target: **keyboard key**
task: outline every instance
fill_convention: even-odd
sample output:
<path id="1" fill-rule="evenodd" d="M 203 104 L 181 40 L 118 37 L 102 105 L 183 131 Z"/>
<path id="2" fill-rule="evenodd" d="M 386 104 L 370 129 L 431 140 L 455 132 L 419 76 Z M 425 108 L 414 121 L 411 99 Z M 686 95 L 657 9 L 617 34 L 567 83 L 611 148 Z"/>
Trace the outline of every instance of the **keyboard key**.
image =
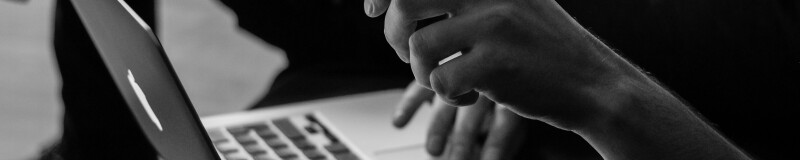
<path id="1" fill-rule="evenodd" d="M 297 154 L 296 154 L 287 148 L 282 148 L 284 149 L 279 149 L 275 150 L 276 154 L 280 157 L 284 159 L 292 158 L 296 158 L 297 156 Z"/>
<path id="2" fill-rule="evenodd" d="M 216 146 L 220 146 L 222 144 L 229 142 L 230 140 L 226 138 L 222 139 L 212 140 L 212 143 Z"/>
<path id="3" fill-rule="evenodd" d="M 306 126 L 308 127 L 304 127 L 304 128 L 307 132 L 311 134 L 315 134 L 318 133 L 318 130 L 315 128 L 311 126 Z"/>
<path id="4" fill-rule="evenodd" d="M 283 132 L 285 136 L 291 139 L 295 139 L 304 138 L 304 136 L 292 122 L 287 118 L 281 118 L 283 119 L 278 119 L 273 121 L 274 125 Z"/>
<path id="5" fill-rule="evenodd" d="M 336 154 L 341 153 L 349 153 L 349 151 L 347 147 L 344 144 L 340 143 L 335 143 L 327 146 L 325 146 L 326 150 L 327 150 L 332 153 Z"/>
<path id="6" fill-rule="evenodd" d="M 310 159 L 315 160 L 324 159 L 326 158 L 325 155 L 318 150 L 316 149 L 311 149 L 309 150 L 305 150 L 303 151 L 304 155 Z"/>
<path id="7" fill-rule="evenodd" d="M 233 154 L 234 153 L 238 152 L 238 149 L 234 148 L 229 148 L 227 149 L 219 149 L 219 152 L 225 155 Z"/>
<path id="8" fill-rule="evenodd" d="M 316 146 L 306 139 L 297 139 L 299 140 L 294 140 L 293 142 L 297 148 L 302 149 L 300 150 L 315 149 L 316 147 Z"/>
<path id="9" fill-rule="evenodd" d="M 325 130 L 323 129 L 322 128 L 319 124 L 311 124 L 305 127 L 304 128 L 308 133 L 313 134 L 319 133 L 320 132 Z"/>
<path id="10" fill-rule="evenodd" d="M 247 135 L 243 135 L 239 136 L 236 136 L 235 138 L 240 144 L 244 146 L 249 145 L 253 145 L 257 144 L 257 143 L 256 139 L 251 136 Z"/>
<path id="11" fill-rule="evenodd" d="M 348 152 L 349 153 L 334 154 L 334 157 L 338 160 L 359 160 L 359 159 L 355 154 Z"/>
<path id="12" fill-rule="evenodd" d="M 308 114 L 304 117 L 310 122 L 314 122 L 315 123 L 319 122 L 315 116 L 313 115 L 315 114 Z"/>
<path id="13" fill-rule="evenodd" d="M 254 155 L 253 158 L 255 160 L 278 160 L 276 159 L 275 159 L 271 157 L 270 157 L 266 154 L 261 154 L 257 155 Z"/>
<path id="14" fill-rule="evenodd" d="M 284 148 L 288 146 L 286 143 L 279 139 L 268 139 L 270 140 L 265 140 L 265 143 L 269 146 L 274 149 Z"/>
<path id="15" fill-rule="evenodd" d="M 329 139 L 329 141 L 331 141 L 333 143 L 338 143 L 340 142 L 339 139 L 330 132 L 329 133 L 326 129 L 323 133 L 324 133 L 325 137 Z"/>
<path id="16" fill-rule="evenodd" d="M 247 160 L 247 158 L 246 158 L 241 155 L 225 155 L 225 159 L 228 160 Z"/>
<path id="17" fill-rule="evenodd" d="M 254 124 L 249 124 L 244 126 L 244 128 L 248 128 L 256 131 L 263 130 L 267 130 L 270 128 L 265 124 L 267 123 L 252 123 Z"/>
<path id="18" fill-rule="evenodd" d="M 239 127 L 231 127 L 227 128 L 228 132 L 232 134 L 234 136 L 243 135 L 249 133 L 250 129 L 249 128 Z"/>
<path id="19" fill-rule="evenodd" d="M 255 141 L 256 139 L 255 137 L 248 135 L 238 135 L 240 136 L 235 136 L 235 139 L 238 141 Z"/>
<path id="20" fill-rule="evenodd" d="M 239 144 L 243 146 L 252 145 L 257 145 L 257 141 L 245 141 L 243 142 L 239 142 Z"/>
<path id="21" fill-rule="evenodd" d="M 247 145 L 249 146 L 244 146 L 245 151 L 249 153 L 251 155 L 256 155 L 267 154 L 267 153 L 266 149 L 262 148 L 261 146 L 255 145 Z"/>
<path id="22" fill-rule="evenodd" d="M 265 140 L 277 138 L 278 134 L 271 130 L 256 130 L 257 135 L 263 139 Z"/>

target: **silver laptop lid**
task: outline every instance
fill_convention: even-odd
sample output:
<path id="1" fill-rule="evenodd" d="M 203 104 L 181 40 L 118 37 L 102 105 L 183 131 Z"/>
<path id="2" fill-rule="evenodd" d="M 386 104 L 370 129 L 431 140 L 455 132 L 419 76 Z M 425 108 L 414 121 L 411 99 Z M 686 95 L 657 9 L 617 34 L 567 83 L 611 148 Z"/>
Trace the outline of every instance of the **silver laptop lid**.
<path id="1" fill-rule="evenodd" d="M 152 32 L 149 26 L 122 0 L 72 0 L 74 6 L 114 80 L 116 85 L 123 96 L 129 108 L 136 118 L 139 125 L 153 146 L 164 159 L 173 160 L 215 160 L 219 159 L 199 119 L 157 38 Z"/>

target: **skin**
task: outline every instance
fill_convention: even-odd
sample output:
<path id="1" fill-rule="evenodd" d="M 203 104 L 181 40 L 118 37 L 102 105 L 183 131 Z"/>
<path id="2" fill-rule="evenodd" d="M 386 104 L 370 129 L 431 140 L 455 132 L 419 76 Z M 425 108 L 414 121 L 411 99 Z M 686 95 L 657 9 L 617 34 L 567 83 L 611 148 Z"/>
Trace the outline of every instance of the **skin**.
<path id="1" fill-rule="evenodd" d="M 456 108 L 444 102 L 439 98 L 435 98 L 435 93 L 416 83 L 411 83 L 397 107 L 397 113 L 393 120 L 394 125 L 399 128 L 403 127 L 410 121 L 417 109 L 427 102 L 431 102 L 431 105 L 434 109 L 434 117 L 428 130 L 426 148 L 429 154 L 440 159 L 448 159 L 459 160 L 471 158 L 475 159 L 479 158 L 483 160 L 508 159 L 517 154 L 518 148 L 524 141 L 524 136 L 529 129 L 524 123 L 531 122 L 498 105 L 483 96 L 474 104 L 469 107 L 461 108 Z M 476 156 L 475 153 L 483 153 Z"/>
<path id="2" fill-rule="evenodd" d="M 436 92 L 443 101 L 452 105 L 461 106 L 486 103 L 480 96 L 503 106 L 523 117 L 538 120 L 558 128 L 576 133 L 589 143 L 605 159 L 749 159 L 745 153 L 730 143 L 691 111 L 691 109 L 667 90 L 616 53 L 587 31 L 553 0 L 449 0 L 437 1 L 415 0 L 366 0 L 365 5 L 366 14 L 373 17 L 386 13 L 384 32 L 388 41 L 403 61 L 409 63 L 418 82 L 423 86 Z M 446 14 L 450 17 L 415 31 L 417 21 Z M 441 65 L 437 62 L 457 52 L 462 52 L 462 56 Z"/>

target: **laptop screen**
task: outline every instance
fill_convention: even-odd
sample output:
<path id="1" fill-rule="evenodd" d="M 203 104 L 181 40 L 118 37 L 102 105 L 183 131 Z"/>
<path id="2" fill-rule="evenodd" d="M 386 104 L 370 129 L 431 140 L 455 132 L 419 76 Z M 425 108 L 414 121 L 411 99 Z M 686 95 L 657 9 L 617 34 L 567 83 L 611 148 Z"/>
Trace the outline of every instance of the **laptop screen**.
<path id="1" fill-rule="evenodd" d="M 219 159 L 201 123 L 166 56 L 157 38 L 146 23 L 140 19 L 136 13 L 122 0 L 71 0 L 113 78 L 117 87 L 123 96 L 129 108 L 136 118 L 140 127 L 156 150 L 164 159 L 175 160 L 181 159 L 192 160 L 204 160 Z"/>

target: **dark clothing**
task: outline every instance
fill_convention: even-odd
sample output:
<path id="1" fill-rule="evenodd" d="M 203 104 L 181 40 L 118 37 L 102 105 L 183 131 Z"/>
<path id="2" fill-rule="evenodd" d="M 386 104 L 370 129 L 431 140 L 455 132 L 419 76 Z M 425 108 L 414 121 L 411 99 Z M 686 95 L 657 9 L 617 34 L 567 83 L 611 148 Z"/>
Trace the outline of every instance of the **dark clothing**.
<path id="1" fill-rule="evenodd" d="M 771 159 L 787 159 L 791 151 L 789 146 L 797 144 L 797 139 L 784 129 L 794 126 L 788 117 L 799 114 L 791 108 L 800 106 L 800 81 L 797 77 L 800 70 L 800 4 L 792 0 L 695 0 L 649 1 L 610 0 L 594 1 L 560 0 L 560 4 L 582 24 L 626 57 L 646 70 L 693 106 L 727 137 L 756 157 Z M 253 106 L 265 106 L 318 98 L 405 86 L 412 78 L 409 67 L 400 61 L 385 41 L 382 30 L 383 18 L 371 19 L 363 15 L 363 0 L 280 0 L 258 1 L 221 0 L 237 14 L 240 26 L 260 38 L 285 50 L 289 61 L 289 67 L 279 74 L 267 95 Z M 133 120 L 96 51 L 68 1 L 60 0 L 57 5 L 54 45 L 63 83 L 62 92 L 65 108 L 64 136 L 60 152 L 68 159 L 121 159 L 146 159 L 154 157 L 155 153 Z M 153 2 L 149 0 L 127 1 L 146 21 L 154 26 Z M 88 158 L 78 156 L 97 156 Z"/>

